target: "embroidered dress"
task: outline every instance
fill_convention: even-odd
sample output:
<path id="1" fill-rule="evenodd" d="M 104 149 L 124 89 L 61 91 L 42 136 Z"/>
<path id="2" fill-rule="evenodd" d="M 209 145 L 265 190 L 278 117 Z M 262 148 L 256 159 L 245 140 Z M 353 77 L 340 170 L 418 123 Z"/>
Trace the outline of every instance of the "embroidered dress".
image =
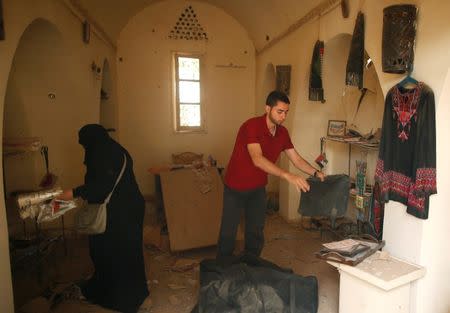
<path id="1" fill-rule="evenodd" d="M 406 204 L 408 213 L 422 219 L 428 219 L 429 196 L 437 192 L 436 183 L 436 163 L 435 106 L 433 90 L 420 81 L 415 88 L 409 90 L 397 85 L 389 91 L 386 98 L 381 141 L 375 176 L 375 180 L 380 186 L 381 199 L 383 203 L 392 200 Z"/>

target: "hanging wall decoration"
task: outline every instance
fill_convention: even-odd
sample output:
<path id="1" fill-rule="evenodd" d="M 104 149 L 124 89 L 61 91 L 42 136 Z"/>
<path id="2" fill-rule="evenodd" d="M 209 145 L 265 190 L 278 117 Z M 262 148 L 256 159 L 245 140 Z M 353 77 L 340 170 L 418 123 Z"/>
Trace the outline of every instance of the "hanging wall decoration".
<path id="1" fill-rule="evenodd" d="M 290 91 L 290 85 L 291 69 L 291 65 L 277 65 L 276 68 L 276 90 L 281 91 L 288 95 L 289 95 Z"/>
<path id="2" fill-rule="evenodd" d="M 203 27 L 199 22 L 198 17 L 192 6 L 188 6 L 180 15 L 176 23 L 172 29 L 169 33 L 168 38 L 178 40 L 178 39 L 191 40 L 208 40 L 207 34 Z"/>
<path id="3" fill-rule="evenodd" d="M 324 49 L 324 41 L 317 40 L 314 47 L 311 65 L 309 85 L 309 101 L 321 101 L 323 104 L 325 101 L 324 96 L 324 92 L 322 84 L 322 69 Z"/>
<path id="4" fill-rule="evenodd" d="M 397 73 L 401 74 L 407 72 L 412 72 L 414 57 L 414 48 L 416 29 L 417 8 L 413 5 L 395 5 L 384 8 L 383 28 L 382 49 L 382 66 L 383 72 L 390 73 Z"/>
<path id="5" fill-rule="evenodd" d="M 351 43 L 346 69 L 346 85 L 355 86 L 362 90 L 363 86 L 364 62 L 365 48 L 365 33 L 364 14 L 360 11 L 357 16 Z"/>
<path id="6" fill-rule="evenodd" d="M 4 28 L 3 13 L 2 4 L 2 0 L 0 0 L 0 40 L 4 40 L 5 38 L 5 32 Z"/>

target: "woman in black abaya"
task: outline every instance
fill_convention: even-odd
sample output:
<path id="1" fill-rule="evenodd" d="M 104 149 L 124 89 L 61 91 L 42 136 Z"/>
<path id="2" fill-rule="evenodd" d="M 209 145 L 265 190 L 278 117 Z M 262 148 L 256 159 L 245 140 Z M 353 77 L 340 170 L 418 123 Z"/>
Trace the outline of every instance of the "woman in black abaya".
<path id="1" fill-rule="evenodd" d="M 142 238 L 144 211 L 144 200 L 135 179 L 132 158 L 124 148 L 109 136 L 105 128 L 96 124 L 90 124 L 81 128 L 79 132 L 79 143 L 85 148 L 85 156 L 84 163 L 86 167 L 85 184 L 74 189 L 65 191 L 59 198 L 68 200 L 74 197 L 80 197 L 91 203 L 102 203 L 111 191 L 122 168 L 126 156 L 126 168 L 112 195 L 107 208 L 107 223 L 105 233 L 89 236 L 89 246 L 90 256 L 95 268 L 94 274 L 81 288 L 81 292 L 88 301 L 104 307 L 126 313 L 135 313 L 148 295 L 142 246 Z"/>

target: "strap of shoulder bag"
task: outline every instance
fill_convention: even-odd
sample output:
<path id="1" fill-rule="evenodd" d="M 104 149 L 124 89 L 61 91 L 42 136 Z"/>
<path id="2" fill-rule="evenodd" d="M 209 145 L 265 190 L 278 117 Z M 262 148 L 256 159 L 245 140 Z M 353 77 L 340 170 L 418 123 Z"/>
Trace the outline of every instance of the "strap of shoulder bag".
<path id="1" fill-rule="evenodd" d="M 105 200 L 104 202 L 105 204 L 109 203 L 111 197 L 118 183 L 122 177 L 126 166 L 127 161 L 126 154 L 124 154 L 124 160 L 122 168 L 120 173 L 116 181 L 112 190 L 108 196 Z"/>

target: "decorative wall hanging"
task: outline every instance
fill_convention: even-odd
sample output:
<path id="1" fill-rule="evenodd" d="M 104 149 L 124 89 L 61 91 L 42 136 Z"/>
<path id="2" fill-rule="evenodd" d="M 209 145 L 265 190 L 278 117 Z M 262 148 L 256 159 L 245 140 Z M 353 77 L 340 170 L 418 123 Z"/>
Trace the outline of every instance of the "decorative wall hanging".
<path id="1" fill-rule="evenodd" d="M 291 65 L 277 65 L 276 68 L 276 90 L 283 92 L 288 95 L 289 95 L 290 91 L 290 85 L 291 69 Z"/>
<path id="2" fill-rule="evenodd" d="M 198 17 L 194 10 L 192 6 L 188 6 L 180 15 L 177 22 L 169 33 L 168 38 L 178 40 L 176 39 L 193 40 L 208 40 L 207 34 L 203 27 L 199 22 Z"/>
<path id="3" fill-rule="evenodd" d="M 360 11 L 357 16 L 351 43 L 346 69 L 346 85 L 355 86 L 362 90 L 363 86 L 364 62 L 365 48 L 365 31 L 364 14 Z"/>
<path id="4" fill-rule="evenodd" d="M 390 73 L 399 73 L 412 72 L 414 57 L 414 48 L 416 29 L 417 8 L 413 5 L 394 5 L 384 8 L 383 28 L 382 51 L 382 66 L 383 72 Z"/>
<path id="5" fill-rule="evenodd" d="M 436 142 L 434 93 L 428 86 L 421 82 L 417 82 L 416 86 L 411 89 L 407 89 L 400 83 L 391 88 L 386 97 L 382 131 L 379 154 L 375 174 L 375 181 L 380 185 L 380 202 L 384 203 L 390 200 L 397 201 L 407 206 L 407 213 L 422 219 L 428 219 L 429 197 L 437 192 L 436 177 Z"/>
<path id="6" fill-rule="evenodd" d="M 322 84 L 322 69 L 324 49 L 324 41 L 317 40 L 314 47 L 311 65 L 309 85 L 309 101 L 321 101 L 323 104 L 325 101 L 324 96 L 324 92 Z"/>
<path id="7" fill-rule="evenodd" d="M 4 27 L 3 14 L 2 5 L 2 1 L 0 0 L 0 40 L 4 40 L 5 38 L 5 32 Z"/>

